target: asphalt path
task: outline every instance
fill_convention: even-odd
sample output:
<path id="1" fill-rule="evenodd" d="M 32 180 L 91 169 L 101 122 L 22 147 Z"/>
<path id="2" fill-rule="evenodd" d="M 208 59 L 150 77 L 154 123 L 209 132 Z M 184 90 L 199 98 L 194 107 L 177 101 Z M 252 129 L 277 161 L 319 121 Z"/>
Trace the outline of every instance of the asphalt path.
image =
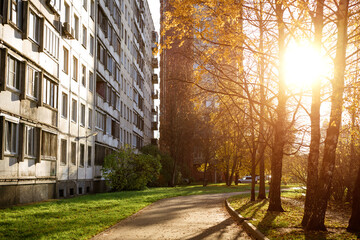
<path id="1" fill-rule="evenodd" d="M 238 223 L 229 215 L 225 208 L 224 199 L 241 193 L 223 193 L 221 194 L 195 195 L 191 196 L 184 196 L 160 200 L 150 205 L 142 210 L 92 238 L 94 240 L 106 239 L 107 240 L 117 239 L 134 240 L 146 239 L 147 240 L 170 239 L 186 239 L 190 240 L 201 239 L 251 239 Z"/>

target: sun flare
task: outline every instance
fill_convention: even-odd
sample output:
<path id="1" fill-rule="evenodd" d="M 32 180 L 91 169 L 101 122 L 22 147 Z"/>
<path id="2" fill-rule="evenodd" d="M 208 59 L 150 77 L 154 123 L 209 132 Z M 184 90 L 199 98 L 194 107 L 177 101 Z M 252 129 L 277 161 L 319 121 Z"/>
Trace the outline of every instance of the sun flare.
<path id="1" fill-rule="evenodd" d="M 325 60 L 315 48 L 309 45 L 293 44 L 288 47 L 285 53 L 285 80 L 288 86 L 305 88 L 310 87 L 312 83 L 322 77 L 328 73 L 330 69 L 329 65 Z"/>

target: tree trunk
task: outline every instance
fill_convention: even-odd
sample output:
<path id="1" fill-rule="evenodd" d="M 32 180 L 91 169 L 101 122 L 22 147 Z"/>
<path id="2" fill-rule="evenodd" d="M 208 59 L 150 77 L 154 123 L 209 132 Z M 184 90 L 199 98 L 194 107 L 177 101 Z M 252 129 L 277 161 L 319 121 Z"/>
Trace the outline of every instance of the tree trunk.
<path id="1" fill-rule="evenodd" d="M 205 164 L 203 178 L 203 187 L 207 186 L 207 175 L 206 177 L 207 173 L 207 169 L 208 159 L 208 153 L 205 158 Z"/>
<path id="2" fill-rule="evenodd" d="M 301 225 L 306 227 L 310 214 L 314 211 L 313 208 L 316 200 L 315 195 L 317 190 L 318 176 L 319 153 L 320 141 L 321 137 L 320 126 L 320 112 L 321 100 L 320 95 L 321 83 L 321 79 L 316 79 L 312 86 L 312 94 L 311 113 L 310 117 L 311 121 L 311 135 L 310 150 L 308 158 L 307 181 L 306 196 L 304 208 L 304 213 Z M 314 20 L 315 34 L 315 38 L 314 43 L 317 51 L 320 55 L 321 50 L 322 36 L 323 22 L 323 18 L 324 0 L 317 0 L 316 15 Z"/>
<path id="3" fill-rule="evenodd" d="M 251 173 L 252 178 L 251 187 L 251 201 L 255 201 L 255 185 L 256 169 L 256 154 L 255 156 L 256 152 L 255 153 L 256 149 L 253 148 L 253 152 L 251 157 L 251 164 L 252 162 Z"/>
<path id="4" fill-rule="evenodd" d="M 234 182 L 237 187 L 238 183 L 239 175 L 237 171 L 235 174 L 235 177 Z"/>
<path id="5" fill-rule="evenodd" d="M 306 226 L 306 230 L 326 230 L 324 223 L 327 205 L 330 195 L 331 183 L 334 171 L 336 150 L 341 122 L 343 101 L 344 81 L 346 62 L 347 32 L 348 6 L 350 0 L 340 0 L 337 15 L 338 20 L 337 25 L 338 30 L 337 37 L 337 46 L 336 50 L 334 78 L 332 83 L 333 87 L 333 90 L 331 98 L 331 107 L 330 120 L 325 141 L 324 153 L 321 170 L 319 178 L 319 184 L 315 198 L 316 202 L 311 214 L 310 215 Z"/>
<path id="6" fill-rule="evenodd" d="M 360 232 L 360 168 L 359 168 L 355 185 L 353 192 L 353 196 L 352 211 L 351 217 L 349 221 L 349 224 L 347 228 L 347 231 L 352 232 Z"/>
<path id="7" fill-rule="evenodd" d="M 258 197 L 258 199 L 266 199 L 265 180 L 265 169 L 264 154 L 266 146 L 265 141 L 264 122 L 260 118 L 259 129 L 259 135 L 258 140 L 259 142 L 258 151 L 259 173 L 260 179 Z M 264 109 L 265 103 L 264 78 L 265 71 L 264 60 L 264 56 L 261 54 L 259 71 L 260 87 L 260 113 L 261 117 L 265 117 L 265 113 Z M 263 21 L 263 16 L 262 3 L 260 0 L 259 5 L 260 9 L 259 26 L 260 33 L 259 40 L 259 50 L 262 54 L 264 50 L 263 47 L 264 30 Z"/>
<path id="8" fill-rule="evenodd" d="M 264 154 L 266 146 L 264 142 L 260 142 L 259 149 L 259 169 L 260 179 L 259 188 L 258 199 L 266 199 L 265 179 L 265 169 Z"/>
<path id="9" fill-rule="evenodd" d="M 285 35 L 283 17 L 282 1 L 276 1 L 276 12 L 278 28 L 279 36 L 278 45 L 279 43 L 279 56 L 280 60 L 279 73 L 279 84 L 278 101 L 278 105 L 276 109 L 277 116 L 277 120 L 274 127 L 274 140 L 271 159 L 271 173 L 272 177 L 271 181 L 269 199 L 269 204 L 268 211 L 277 211 L 282 212 L 284 211 L 281 205 L 281 186 L 282 168 L 283 150 L 285 143 L 285 135 L 286 113 L 286 94 L 284 78 L 284 71 L 283 67 L 284 63 L 285 39 Z"/>

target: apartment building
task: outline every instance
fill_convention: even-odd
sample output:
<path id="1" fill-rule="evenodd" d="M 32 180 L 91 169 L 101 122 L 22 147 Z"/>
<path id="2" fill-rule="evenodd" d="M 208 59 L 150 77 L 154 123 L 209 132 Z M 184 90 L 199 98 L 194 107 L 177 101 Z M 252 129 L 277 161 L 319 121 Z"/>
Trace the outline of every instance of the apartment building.
<path id="1" fill-rule="evenodd" d="M 95 144 L 95 176 L 101 181 L 100 170 L 105 156 L 113 150 L 122 146 L 128 145 L 138 149 L 145 145 L 150 143 L 153 136 L 151 125 L 152 119 L 151 111 L 153 104 L 153 86 L 152 82 L 154 69 L 152 50 L 153 44 L 154 26 L 147 1 L 139 0 L 124 0 L 120 1 L 108 0 L 99 0 L 97 7 L 97 37 L 96 41 L 97 47 L 96 76 L 96 123 L 95 128 L 98 132 Z"/>
<path id="2" fill-rule="evenodd" d="M 153 135 L 151 127 L 152 119 L 151 110 L 153 106 L 153 80 L 152 49 L 154 29 L 147 1 L 126 0 L 120 1 L 88 0 L 10 0 L 0 2 L 0 171 L 0 206 L 4 206 L 39 201 L 46 199 L 68 197 L 106 190 L 100 171 L 104 157 L 112 151 L 126 144 L 138 148 L 151 142 Z"/>

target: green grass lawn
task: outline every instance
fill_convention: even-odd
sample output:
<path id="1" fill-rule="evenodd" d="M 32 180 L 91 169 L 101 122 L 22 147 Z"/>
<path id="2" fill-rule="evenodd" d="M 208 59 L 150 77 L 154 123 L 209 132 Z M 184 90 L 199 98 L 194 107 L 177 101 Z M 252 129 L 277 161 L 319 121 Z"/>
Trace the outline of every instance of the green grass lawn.
<path id="1" fill-rule="evenodd" d="M 146 206 L 158 200 L 171 197 L 185 195 L 206 194 L 245 191 L 250 189 L 249 184 L 240 184 L 237 186 L 228 187 L 223 184 L 216 184 L 203 187 L 199 185 L 170 188 L 152 188 L 141 191 L 126 191 L 83 196 L 70 199 L 56 200 L 23 206 L 18 206 L 5 209 L 0 209 L 0 239 L 87 239 L 104 230 L 125 218 L 135 213 Z"/>
<path id="2" fill-rule="evenodd" d="M 287 191 L 282 193 L 282 197 L 287 198 L 282 203 L 285 212 L 281 213 L 275 212 L 267 212 L 268 204 L 268 200 L 259 200 L 251 202 L 249 198 L 249 194 L 239 195 L 232 197 L 228 200 L 231 206 L 239 213 L 243 216 L 250 219 L 249 221 L 270 239 L 357 239 L 357 235 L 346 232 L 348 220 L 344 221 L 342 219 L 330 218 L 326 218 L 325 223 L 328 229 L 328 232 L 304 232 L 301 226 L 301 222 L 303 214 L 303 205 L 298 201 L 292 201 L 300 198 L 304 194 L 304 190 L 299 189 L 297 190 Z M 288 186 L 283 186 L 284 188 Z"/>

